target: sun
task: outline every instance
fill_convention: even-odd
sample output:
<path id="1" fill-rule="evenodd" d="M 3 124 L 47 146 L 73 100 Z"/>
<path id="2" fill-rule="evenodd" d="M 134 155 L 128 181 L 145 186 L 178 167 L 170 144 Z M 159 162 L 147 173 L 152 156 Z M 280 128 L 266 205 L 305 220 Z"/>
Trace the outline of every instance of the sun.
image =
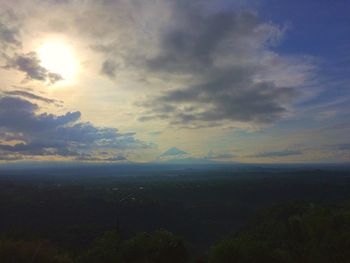
<path id="1" fill-rule="evenodd" d="M 56 73 L 62 76 L 65 82 L 73 82 L 77 74 L 79 68 L 79 64 L 74 51 L 70 44 L 63 40 L 51 39 L 52 40 L 47 40 L 42 43 L 37 50 L 38 55 L 40 60 L 40 65 L 46 69 L 51 72 Z"/>

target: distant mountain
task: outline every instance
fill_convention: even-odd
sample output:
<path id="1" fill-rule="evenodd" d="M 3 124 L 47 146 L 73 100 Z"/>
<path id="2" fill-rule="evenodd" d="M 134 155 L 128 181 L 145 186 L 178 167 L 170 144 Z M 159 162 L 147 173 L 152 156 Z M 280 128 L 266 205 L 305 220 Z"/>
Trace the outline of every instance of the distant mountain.
<path id="1" fill-rule="evenodd" d="M 161 154 L 160 157 L 179 156 L 188 155 L 188 153 L 175 147 L 171 147 L 173 148 L 170 148 Z"/>

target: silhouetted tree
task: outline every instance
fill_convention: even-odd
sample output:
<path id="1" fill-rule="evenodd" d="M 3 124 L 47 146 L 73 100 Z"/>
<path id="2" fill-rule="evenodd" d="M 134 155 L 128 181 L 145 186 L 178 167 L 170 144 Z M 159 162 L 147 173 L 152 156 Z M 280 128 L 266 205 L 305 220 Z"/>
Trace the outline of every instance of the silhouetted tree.
<path id="1" fill-rule="evenodd" d="M 245 229 L 233 237 L 221 241 L 216 244 L 210 249 L 209 258 L 209 263 L 241 263 L 250 262 L 263 263 L 267 262 L 286 263 L 314 263 L 312 262 L 325 263 L 330 262 L 343 263 L 350 262 L 350 209 L 335 209 L 316 207 L 314 205 L 298 204 L 293 204 L 275 207 L 256 218 L 256 220 Z"/>
<path id="2" fill-rule="evenodd" d="M 121 240 L 120 235 L 118 231 L 108 231 L 103 234 L 103 236 L 95 240 L 92 245 L 82 257 L 79 261 L 86 263 L 116 263 L 120 261 L 120 254 Z"/>
<path id="3" fill-rule="evenodd" d="M 151 234 L 142 233 L 137 235 L 133 238 L 127 241 L 123 244 L 122 261 L 128 263 L 161 263 L 165 262 L 170 263 L 179 263 L 186 262 L 188 257 L 186 248 L 182 239 L 173 235 L 169 232 L 164 230 L 159 230 Z"/>

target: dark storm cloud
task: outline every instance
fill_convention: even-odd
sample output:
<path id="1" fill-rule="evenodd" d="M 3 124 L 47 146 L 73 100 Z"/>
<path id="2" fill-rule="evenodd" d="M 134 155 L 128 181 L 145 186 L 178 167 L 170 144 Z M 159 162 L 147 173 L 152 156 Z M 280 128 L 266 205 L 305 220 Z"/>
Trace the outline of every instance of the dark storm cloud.
<path id="1" fill-rule="evenodd" d="M 61 75 L 49 71 L 45 68 L 40 65 L 40 61 L 35 52 L 31 52 L 24 54 L 18 54 L 12 58 L 9 58 L 6 66 L 4 67 L 7 69 L 15 69 L 24 72 L 27 80 L 37 80 L 47 82 L 52 84 L 63 79 Z"/>
<path id="2" fill-rule="evenodd" d="M 63 115 L 58 116 L 51 114 L 45 113 L 37 115 L 35 114 L 39 109 L 38 105 L 34 104 L 27 100 L 19 98 L 11 97 L 2 97 L 0 100 L 0 129 L 4 131 L 12 132 L 27 133 L 36 133 L 55 131 L 59 127 L 77 121 L 81 116 L 80 112 L 69 112 Z M 46 135 L 50 138 L 49 134 Z"/>
<path id="3" fill-rule="evenodd" d="M 30 156 L 42 156 L 57 155 L 66 157 L 79 156 L 83 154 L 88 154 L 95 149 L 121 149 L 144 148 L 151 146 L 135 139 L 133 133 L 119 133 L 117 129 L 113 128 L 104 128 L 96 127 L 90 123 L 79 122 L 81 113 L 77 111 L 59 115 L 44 113 L 39 114 L 39 106 L 23 98 L 5 96 L 0 98 L 0 134 L 5 135 L 1 137 L 0 152 L 2 156 L 18 156 L 18 158 L 25 155 Z M 10 141 L 21 141 L 14 144 Z"/>
<path id="4" fill-rule="evenodd" d="M 167 92 L 166 94 L 155 99 L 153 105 L 162 105 L 153 108 L 153 114 L 160 114 L 164 113 L 163 108 L 170 107 L 181 104 L 188 104 L 198 110 L 192 110 L 177 108 L 172 115 L 172 121 L 177 124 L 185 124 L 190 122 L 199 121 L 211 122 L 215 121 L 226 120 L 262 123 L 270 123 L 280 118 L 285 114 L 287 110 L 282 103 L 287 101 L 290 98 L 296 95 L 296 91 L 292 88 L 287 88 L 279 89 L 272 83 L 265 82 L 256 84 L 233 79 L 229 78 L 224 79 L 220 78 L 213 82 L 198 86 L 189 87 L 183 90 L 178 90 Z M 238 88 L 243 84 L 245 88 Z"/>
<path id="5" fill-rule="evenodd" d="M 173 14 L 172 24 L 165 26 L 160 36 L 160 49 L 157 55 L 147 60 L 146 67 L 148 71 L 159 76 L 191 76 L 191 81 L 198 84 L 183 83 L 181 88 L 172 89 L 150 98 L 143 106 L 147 108 L 140 120 L 166 119 L 173 124 L 186 126 L 195 123 L 198 127 L 202 127 L 204 123 L 216 123 L 224 121 L 234 121 L 256 123 L 271 123 L 283 117 L 288 111 L 288 104 L 298 95 L 295 87 L 278 85 L 272 80 L 257 80 L 256 76 L 261 72 L 268 69 L 271 65 L 264 65 L 259 61 L 257 56 L 262 55 L 267 48 L 270 40 L 272 27 L 260 24 L 256 15 L 249 12 L 240 12 L 229 11 L 214 13 L 207 13 L 191 6 L 185 10 L 186 4 L 182 3 L 177 5 Z"/>
<path id="6" fill-rule="evenodd" d="M 283 157 L 299 155 L 303 154 L 303 152 L 299 150 L 287 150 L 283 151 L 277 151 L 265 152 L 259 153 L 251 156 L 249 157 L 264 158 L 282 157 Z"/>
<path id="7" fill-rule="evenodd" d="M 239 43 L 244 36 L 248 36 L 253 33 L 257 25 L 257 17 L 250 13 L 246 13 L 238 14 L 234 12 L 220 12 L 216 14 L 209 15 L 201 14 L 198 9 L 192 7 L 187 10 L 176 8 L 177 12 L 173 14 L 175 20 L 181 17 L 181 23 L 177 22 L 178 26 L 173 27 L 171 26 L 166 29 L 161 36 L 161 52 L 154 58 L 148 61 L 149 66 L 155 70 L 168 71 L 172 73 L 180 73 L 197 72 L 202 71 L 206 72 L 213 67 L 213 60 L 217 52 L 224 51 L 219 49 L 224 48 L 220 46 L 224 40 L 228 40 L 232 41 L 231 46 L 237 49 L 244 47 L 239 47 Z"/>

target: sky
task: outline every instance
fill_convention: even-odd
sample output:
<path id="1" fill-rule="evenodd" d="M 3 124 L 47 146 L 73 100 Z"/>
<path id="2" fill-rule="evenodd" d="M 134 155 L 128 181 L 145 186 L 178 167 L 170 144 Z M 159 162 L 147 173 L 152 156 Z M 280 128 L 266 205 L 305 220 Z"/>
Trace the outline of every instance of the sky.
<path id="1" fill-rule="evenodd" d="M 192 1 L 178 0 L 0 0 L 0 163 L 38 161 L 95 162 L 121 163 L 177 162 L 210 163 L 216 162 L 235 163 L 345 163 L 350 161 L 350 2 L 346 0 L 329 1 L 325 0 L 290 1 L 270 0 L 196 0 Z"/>

